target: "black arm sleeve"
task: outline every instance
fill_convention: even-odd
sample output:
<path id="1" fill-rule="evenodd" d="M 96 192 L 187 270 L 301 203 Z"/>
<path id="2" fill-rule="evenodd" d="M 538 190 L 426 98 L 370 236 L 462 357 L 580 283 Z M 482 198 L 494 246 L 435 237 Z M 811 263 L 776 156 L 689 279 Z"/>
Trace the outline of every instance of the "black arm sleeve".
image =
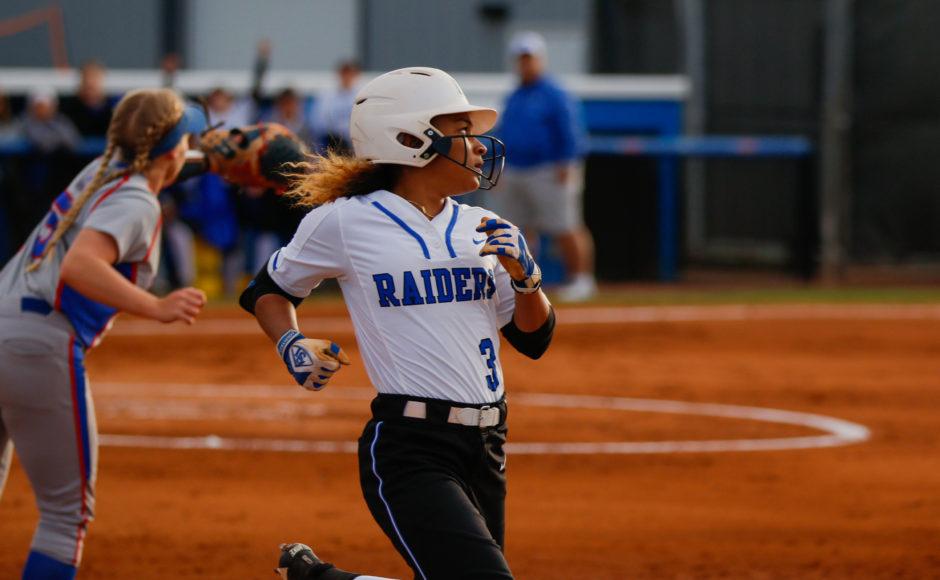
<path id="1" fill-rule="evenodd" d="M 267 272 L 267 264 L 265 263 L 253 279 L 239 297 L 239 305 L 249 313 L 254 314 L 255 306 L 258 299 L 267 294 L 276 294 L 285 298 L 289 301 L 296 307 L 300 305 L 304 299 L 296 297 L 286 292 L 277 285 Z"/>
<path id="2" fill-rule="evenodd" d="M 538 359 L 546 352 L 552 340 L 555 323 L 555 316 L 554 309 L 550 307 L 549 315 L 541 327 L 531 332 L 524 332 L 516 326 L 514 319 L 500 329 L 504 338 L 518 351 L 531 359 Z"/>

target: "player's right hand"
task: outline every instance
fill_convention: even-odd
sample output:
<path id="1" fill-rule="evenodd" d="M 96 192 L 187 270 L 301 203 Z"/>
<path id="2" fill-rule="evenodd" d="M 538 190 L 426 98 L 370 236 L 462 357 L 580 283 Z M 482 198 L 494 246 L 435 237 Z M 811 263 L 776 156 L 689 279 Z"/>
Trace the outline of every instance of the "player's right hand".
<path id="1" fill-rule="evenodd" d="M 335 372 L 339 370 L 341 365 L 349 365 L 351 361 L 344 351 L 335 343 L 329 340 L 307 338 L 298 331 L 291 329 L 284 333 L 278 341 L 277 348 L 279 354 L 297 383 L 305 389 L 317 391 L 325 388 Z"/>
<path id="2" fill-rule="evenodd" d="M 479 252 L 480 256 L 495 255 L 510 276 L 513 289 L 518 293 L 527 294 L 537 292 L 541 285 L 541 271 L 529 251 L 524 237 L 518 227 L 503 219 L 483 217 L 476 231 L 487 235 L 486 241 Z"/>
<path id="3" fill-rule="evenodd" d="M 170 323 L 177 321 L 181 321 L 191 325 L 194 321 L 196 316 L 200 313 L 207 300 L 206 295 L 201 289 L 186 287 L 175 291 L 163 298 L 158 299 L 153 318 L 161 322 Z"/>

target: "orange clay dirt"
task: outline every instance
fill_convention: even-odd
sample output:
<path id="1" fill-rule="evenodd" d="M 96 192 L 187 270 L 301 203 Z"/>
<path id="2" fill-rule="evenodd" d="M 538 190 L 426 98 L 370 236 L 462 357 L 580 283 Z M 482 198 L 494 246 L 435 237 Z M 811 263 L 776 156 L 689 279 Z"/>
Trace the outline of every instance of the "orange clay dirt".
<path id="1" fill-rule="evenodd" d="M 641 398 L 763 407 L 825 415 L 867 426 L 872 439 L 846 446 L 766 451 L 567 455 L 510 453 L 506 554 L 516 577 L 526 579 L 685 578 L 938 578 L 940 567 L 940 319 L 699 321 L 589 324 L 566 323 L 562 309 L 553 347 L 541 361 L 529 361 L 505 347 L 502 358 L 509 390 L 511 442 L 695 441 L 806 437 L 826 434 L 814 428 L 749 419 L 601 408 L 552 408 L 532 404 L 531 393 Z M 90 527 L 80 578 L 174 579 L 271 578 L 279 541 L 310 542 L 322 557 L 352 571 L 410 579 L 410 571 L 373 522 L 360 495 L 354 454 L 202 449 L 101 446 L 96 520 Z M 316 303 L 300 310 L 304 317 L 325 316 L 322 333 L 310 317 L 301 322 L 310 335 L 334 338 L 354 359 L 322 393 L 307 393 L 292 384 L 271 345 L 247 316 L 230 307 L 211 310 L 192 328 L 161 327 L 137 320 L 120 320 L 103 345 L 89 355 L 88 366 L 101 434 L 173 437 L 217 435 L 210 441 L 239 440 L 355 441 L 368 415 L 369 384 L 342 306 Z M 37 516 L 25 474 L 15 463 L 0 505 L 0 578 L 18 578 Z"/>

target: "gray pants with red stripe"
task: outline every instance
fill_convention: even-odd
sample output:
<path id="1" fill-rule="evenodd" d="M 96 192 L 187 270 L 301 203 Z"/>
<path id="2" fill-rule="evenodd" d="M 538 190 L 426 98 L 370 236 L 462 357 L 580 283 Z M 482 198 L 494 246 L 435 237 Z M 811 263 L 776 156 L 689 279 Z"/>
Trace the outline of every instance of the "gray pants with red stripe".
<path id="1" fill-rule="evenodd" d="M 80 563 L 86 529 L 94 514 L 94 486 L 97 462 L 97 430 L 91 397 L 84 368 L 84 351 L 76 342 L 68 323 L 56 311 L 46 316 L 29 312 L 18 313 L 0 312 L 0 494 L 8 472 L 14 447 L 35 493 L 40 519 L 32 543 L 32 549 L 62 562 L 76 566 Z"/>

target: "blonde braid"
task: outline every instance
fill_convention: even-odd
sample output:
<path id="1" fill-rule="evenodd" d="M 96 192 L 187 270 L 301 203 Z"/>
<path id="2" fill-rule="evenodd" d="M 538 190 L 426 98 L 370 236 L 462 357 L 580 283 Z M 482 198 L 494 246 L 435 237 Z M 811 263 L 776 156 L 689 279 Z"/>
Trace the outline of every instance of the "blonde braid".
<path id="1" fill-rule="evenodd" d="M 178 122 L 182 113 L 182 105 L 176 107 L 180 114 L 171 114 L 150 124 L 137 141 L 133 149 L 117 143 L 121 140 L 119 134 L 124 128 L 114 122 L 109 126 L 107 146 L 95 175 L 73 202 L 70 208 L 60 220 L 40 256 L 27 266 L 26 271 L 31 272 L 39 268 L 52 250 L 74 223 L 83 207 L 92 195 L 107 183 L 117 178 L 136 173 L 144 173 L 151 163 L 150 151 L 169 129 Z M 128 168 L 108 173 L 109 166 L 118 148 L 122 151 L 122 156 L 128 155 L 132 150 L 135 154 L 133 161 Z"/>
<path id="2" fill-rule="evenodd" d="M 39 268 L 52 250 L 74 223 L 81 210 L 93 193 L 112 180 L 127 174 L 129 170 L 107 173 L 117 147 L 111 135 L 109 135 L 107 146 L 101 158 L 100 164 L 93 178 L 85 187 L 73 202 L 70 208 L 58 222 L 55 230 L 40 255 L 26 268 L 26 272 L 32 272 Z"/>

